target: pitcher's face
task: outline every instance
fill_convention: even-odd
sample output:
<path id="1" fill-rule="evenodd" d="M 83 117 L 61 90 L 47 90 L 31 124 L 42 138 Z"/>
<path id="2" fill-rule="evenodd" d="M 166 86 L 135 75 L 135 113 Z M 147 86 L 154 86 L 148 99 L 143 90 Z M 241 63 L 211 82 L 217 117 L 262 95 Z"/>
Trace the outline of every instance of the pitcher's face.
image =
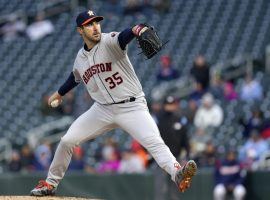
<path id="1" fill-rule="evenodd" d="M 98 43 L 100 41 L 101 37 L 101 28 L 100 23 L 96 21 L 93 21 L 88 24 L 84 25 L 84 26 L 79 28 L 78 32 L 82 35 L 82 37 L 90 41 L 91 42 Z"/>

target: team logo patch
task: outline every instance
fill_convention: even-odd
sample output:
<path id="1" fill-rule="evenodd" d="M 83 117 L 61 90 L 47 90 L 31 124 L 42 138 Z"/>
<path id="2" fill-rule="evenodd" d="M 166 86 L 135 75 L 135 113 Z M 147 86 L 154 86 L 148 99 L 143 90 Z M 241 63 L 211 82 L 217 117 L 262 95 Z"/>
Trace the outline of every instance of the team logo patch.
<path id="1" fill-rule="evenodd" d="M 111 37 L 114 37 L 116 34 L 117 33 L 111 33 Z"/>
<path id="2" fill-rule="evenodd" d="M 88 14 L 89 16 L 93 16 L 94 14 L 94 12 L 90 10 L 89 9 Z"/>

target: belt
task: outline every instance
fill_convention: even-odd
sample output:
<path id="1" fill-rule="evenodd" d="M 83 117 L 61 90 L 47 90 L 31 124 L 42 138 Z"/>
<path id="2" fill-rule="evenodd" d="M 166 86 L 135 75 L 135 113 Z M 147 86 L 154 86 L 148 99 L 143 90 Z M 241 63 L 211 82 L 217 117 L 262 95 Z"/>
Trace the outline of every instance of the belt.
<path id="1" fill-rule="evenodd" d="M 112 103 L 109 105 L 116 104 L 121 104 L 129 102 L 134 102 L 136 99 L 136 97 L 131 97 L 129 98 L 119 102 Z"/>

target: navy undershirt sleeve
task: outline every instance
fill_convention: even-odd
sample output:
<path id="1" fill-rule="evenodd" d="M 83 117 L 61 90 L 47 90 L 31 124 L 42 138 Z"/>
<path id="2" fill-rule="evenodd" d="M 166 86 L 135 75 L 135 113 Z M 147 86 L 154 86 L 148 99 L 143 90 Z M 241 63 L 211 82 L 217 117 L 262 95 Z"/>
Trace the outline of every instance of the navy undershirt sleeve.
<path id="1" fill-rule="evenodd" d="M 118 41 L 121 49 L 124 50 L 125 50 L 126 46 L 135 36 L 132 31 L 132 28 L 128 28 L 126 29 L 121 32 L 120 33 L 118 37 Z"/>
<path id="2" fill-rule="evenodd" d="M 67 93 L 72 89 L 78 85 L 79 83 L 75 81 L 75 77 L 73 73 L 74 72 L 71 72 L 68 78 L 63 85 L 59 88 L 58 93 L 62 96 L 63 96 Z"/>

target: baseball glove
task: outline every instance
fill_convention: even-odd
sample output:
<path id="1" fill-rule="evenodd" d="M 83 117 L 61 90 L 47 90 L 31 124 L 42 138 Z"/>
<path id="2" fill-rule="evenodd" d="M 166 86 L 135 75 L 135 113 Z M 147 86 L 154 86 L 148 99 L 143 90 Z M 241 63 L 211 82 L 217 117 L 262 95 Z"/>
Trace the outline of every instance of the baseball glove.
<path id="1" fill-rule="evenodd" d="M 152 27 L 146 24 L 139 24 L 141 25 L 137 25 L 136 34 L 137 32 L 136 37 L 143 54 L 149 59 L 151 58 L 162 49 L 163 44 L 161 40 L 157 34 L 156 30 Z"/>

